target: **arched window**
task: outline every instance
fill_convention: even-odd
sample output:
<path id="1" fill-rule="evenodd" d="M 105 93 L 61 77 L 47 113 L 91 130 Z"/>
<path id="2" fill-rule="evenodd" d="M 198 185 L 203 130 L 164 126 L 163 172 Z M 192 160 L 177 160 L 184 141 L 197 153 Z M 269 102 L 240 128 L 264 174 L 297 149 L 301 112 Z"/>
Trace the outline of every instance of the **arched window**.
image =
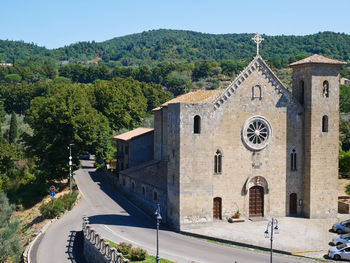
<path id="1" fill-rule="evenodd" d="M 222 171 L 222 155 L 220 151 L 221 150 L 217 150 L 214 157 L 214 173 L 221 173 Z"/>
<path id="2" fill-rule="evenodd" d="M 262 91 L 260 86 L 258 85 L 257 85 L 253 87 L 252 90 L 252 100 L 257 99 L 261 100 L 262 98 Z"/>
<path id="3" fill-rule="evenodd" d="M 292 150 L 290 154 L 291 166 L 291 171 L 296 171 L 297 169 L 297 154 L 295 149 L 292 149 Z"/>
<path id="4" fill-rule="evenodd" d="M 145 188 L 146 187 L 142 186 L 142 195 L 145 196 Z"/>
<path id="5" fill-rule="evenodd" d="M 305 87 L 304 82 L 302 79 L 300 82 L 300 89 L 299 93 L 300 91 L 299 101 L 301 105 L 304 105 L 304 91 L 305 93 L 304 89 L 304 85 Z"/>
<path id="6" fill-rule="evenodd" d="M 158 196 L 156 191 L 154 191 L 153 194 L 153 200 L 156 201 L 158 200 Z"/>
<path id="7" fill-rule="evenodd" d="M 322 132 L 328 132 L 328 116 L 326 115 L 325 114 L 322 118 Z"/>
<path id="8" fill-rule="evenodd" d="M 196 115 L 194 118 L 194 134 L 200 134 L 201 130 L 201 119 L 199 115 Z"/>
<path id="9" fill-rule="evenodd" d="M 324 81 L 323 84 L 323 94 L 325 97 L 329 97 L 329 85 L 328 81 Z"/>
<path id="10" fill-rule="evenodd" d="M 132 181 L 131 186 L 132 193 L 133 192 L 135 192 L 135 182 Z"/>
<path id="11" fill-rule="evenodd" d="M 123 178 L 122 183 L 124 187 L 126 184 L 125 178 Z"/>

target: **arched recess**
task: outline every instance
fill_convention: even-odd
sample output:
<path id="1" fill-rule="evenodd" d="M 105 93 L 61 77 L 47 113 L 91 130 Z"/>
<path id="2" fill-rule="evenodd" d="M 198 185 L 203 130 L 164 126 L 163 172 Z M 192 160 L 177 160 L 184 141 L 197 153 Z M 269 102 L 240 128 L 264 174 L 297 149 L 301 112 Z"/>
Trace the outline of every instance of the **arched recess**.
<path id="1" fill-rule="evenodd" d="M 260 86 L 258 85 L 256 85 L 252 87 L 252 100 L 257 99 L 261 100 L 262 98 L 262 90 Z"/>
<path id="2" fill-rule="evenodd" d="M 269 191 L 268 184 L 267 180 L 262 176 L 253 176 L 255 177 L 248 178 L 245 184 L 245 192 L 248 193 L 248 191 L 251 187 L 255 186 L 259 186 L 263 187 L 265 195 L 266 193 L 267 195 Z"/>

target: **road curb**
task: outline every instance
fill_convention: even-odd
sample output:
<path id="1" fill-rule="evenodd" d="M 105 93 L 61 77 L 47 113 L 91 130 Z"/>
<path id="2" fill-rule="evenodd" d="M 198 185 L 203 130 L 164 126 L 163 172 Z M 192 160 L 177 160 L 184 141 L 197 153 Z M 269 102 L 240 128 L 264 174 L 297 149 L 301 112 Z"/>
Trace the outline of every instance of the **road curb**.
<path id="1" fill-rule="evenodd" d="M 57 218 L 54 218 L 45 224 L 37 233 L 35 238 L 29 244 L 26 248 L 23 254 L 23 262 L 26 263 L 31 263 L 30 254 L 31 250 L 33 246 L 37 240 L 48 228 L 53 222 L 57 221 Z"/>
<path id="2" fill-rule="evenodd" d="M 198 238 L 212 240 L 210 241 L 215 241 L 219 242 L 233 245 L 238 246 L 244 247 L 252 249 L 256 249 L 266 251 L 270 251 L 270 248 L 263 247 L 255 245 L 249 244 L 244 243 L 230 240 L 219 238 L 214 237 L 200 234 L 188 232 L 186 231 L 181 231 L 178 233 L 185 235 Z M 292 253 L 291 252 L 275 249 L 273 249 L 273 251 L 278 253 L 288 255 L 292 255 Z"/>
<path id="3" fill-rule="evenodd" d="M 178 233 L 196 238 L 205 239 L 213 241 L 215 241 L 227 244 L 238 246 L 247 248 L 252 249 L 262 250 L 263 251 L 270 252 L 270 248 L 263 247 L 259 246 L 235 241 L 208 236 L 200 234 L 188 232 L 186 231 L 179 231 Z M 321 251 L 322 250 L 313 250 L 297 251 L 293 251 L 293 252 L 275 249 L 273 249 L 273 252 L 285 255 L 293 256 L 301 258 L 306 258 L 318 261 L 318 258 L 314 258 L 305 256 L 303 255 L 298 255 L 304 253 L 309 253 Z"/>
<path id="4" fill-rule="evenodd" d="M 58 219 L 57 217 L 53 219 L 48 222 L 36 233 L 36 237 L 32 240 L 26 248 L 23 254 L 22 253 L 23 259 L 23 263 L 31 263 L 30 254 L 33 246 L 40 236 L 45 233 L 49 226 L 60 218 L 61 218 L 72 210 L 79 202 L 81 198 L 80 190 L 79 189 L 77 185 L 78 196 L 71 210 L 69 210 L 65 211 Z"/>

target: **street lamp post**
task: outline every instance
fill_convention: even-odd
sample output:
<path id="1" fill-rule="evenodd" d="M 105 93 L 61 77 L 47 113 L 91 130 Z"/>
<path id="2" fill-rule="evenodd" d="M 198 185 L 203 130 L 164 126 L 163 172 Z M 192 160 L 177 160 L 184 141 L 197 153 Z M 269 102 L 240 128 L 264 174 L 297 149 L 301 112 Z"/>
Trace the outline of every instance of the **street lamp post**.
<path id="1" fill-rule="evenodd" d="M 67 147 L 69 150 L 69 173 L 70 189 L 70 194 L 72 194 L 72 179 L 71 181 L 72 173 L 72 161 L 71 150 L 71 146 L 75 144 L 69 144 L 69 147 Z"/>
<path id="2" fill-rule="evenodd" d="M 269 238 L 270 237 L 271 246 L 270 253 L 270 263 L 272 263 L 273 247 L 273 234 L 279 234 L 279 231 L 278 222 L 276 218 L 272 218 L 271 221 L 268 222 L 266 230 L 264 233 L 265 234 L 265 238 Z M 270 233 L 269 230 L 269 226 L 270 228 Z"/>
<path id="3" fill-rule="evenodd" d="M 156 263 L 159 263 L 160 262 L 159 253 L 159 228 L 160 222 L 162 219 L 160 212 L 160 206 L 158 202 L 157 207 L 155 214 L 157 222 L 157 248 L 156 259 Z"/>

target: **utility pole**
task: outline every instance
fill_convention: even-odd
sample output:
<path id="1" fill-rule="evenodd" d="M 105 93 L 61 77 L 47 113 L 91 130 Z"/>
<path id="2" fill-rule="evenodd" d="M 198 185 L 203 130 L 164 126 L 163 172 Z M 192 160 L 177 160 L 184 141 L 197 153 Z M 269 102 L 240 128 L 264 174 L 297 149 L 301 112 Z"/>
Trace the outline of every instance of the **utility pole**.
<path id="1" fill-rule="evenodd" d="M 69 144 L 69 148 L 68 146 L 69 152 L 69 173 L 70 189 L 70 194 L 72 194 L 72 161 L 71 150 L 71 146 L 75 144 Z"/>
<path id="2" fill-rule="evenodd" d="M 159 263 L 160 262 L 159 253 L 159 228 L 160 222 L 162 219 L 160 212 L 160 205 L 159 202 L 157 205 L 157 209 L 155 213 L 156 218 L 157 222 L 157 246 L 156 259 L 156 263 Z"/>
<path id="3" fill-rule="evenodd" d="M 265 234 L 265 238 L 269 238 L 270 236 L 270 263 L 272 263 L 273 249 L 273 237 L 274 233 L 277 234 L 279 234 L 279 231 L 278 222 L 276 218 L 272 218 L 271 221 L 268 222 L 266 230 L 264 233 Z M 271 228 L 270 233 L 269 231 L 269 227 Z"/>

